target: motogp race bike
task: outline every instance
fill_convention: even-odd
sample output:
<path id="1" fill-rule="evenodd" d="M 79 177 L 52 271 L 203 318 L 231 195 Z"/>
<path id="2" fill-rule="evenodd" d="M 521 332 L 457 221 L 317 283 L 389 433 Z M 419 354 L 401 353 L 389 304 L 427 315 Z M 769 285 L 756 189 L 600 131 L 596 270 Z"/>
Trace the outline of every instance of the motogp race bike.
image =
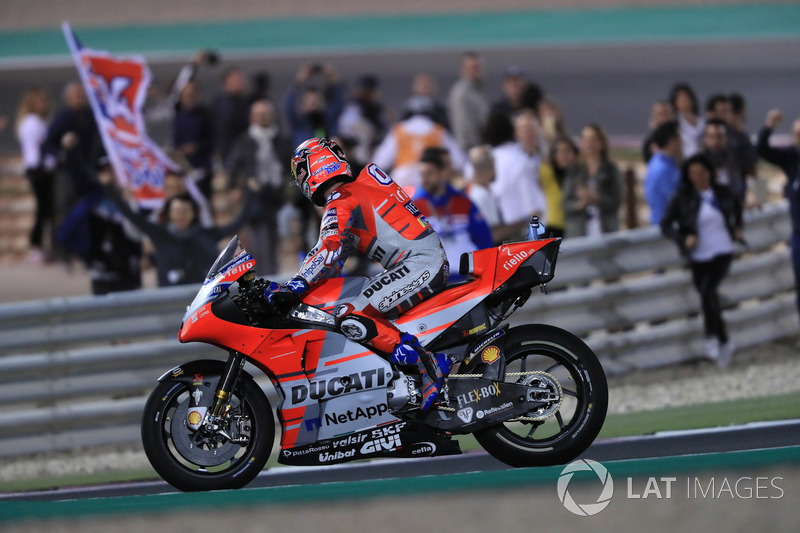
<path id="1" fill-rule="evenodd" d="M 493 457 L 515 467 L 564 464 L 581 454 L 595 439 L 605 419 L 608 398 L 605 374 L 595 354 L 575 335 L 551 325 L 529 324 L 510 327 L 505 319 L 527 301 L 533 290 L 552 279 L 561 239 L 528 240 L 463 254 L 459 270 L 468 280 L 450 286 L 393 320 L 400 330 L 415 334 L 429 351 L 447 353 L 455 363 L 432 410 L 421 413 L 419 377 L 339 333 L 332 311 L 363 288 L 363 278 L 334 278 L 318 284 L 298 304 L 282 314 L 265 304 L 262 291 L 269 281 L 255 277 L 253 256 L 240 248 L 235 236 L 214 262 L 203 285 L 184 317 L 179 334 L 180 342 L 206 342 L 227 350 L 227 361 L 195 360 L 165 372 L 147 401 L 142 422 L 143 446 L 153 467 L 171 485 L 185 491 L 240 488 L 260 473 L 272 451 L 276 433 L 273 408 L 281 428 L 277 462 L 288 465 L 325 465 L 370 458 L 443 456 L 462 453 L 455 435 L 472 434 Z M 248 362 L 267 376 L 276 389 L 278 400 L 274 406 L 244 364 Z"/>

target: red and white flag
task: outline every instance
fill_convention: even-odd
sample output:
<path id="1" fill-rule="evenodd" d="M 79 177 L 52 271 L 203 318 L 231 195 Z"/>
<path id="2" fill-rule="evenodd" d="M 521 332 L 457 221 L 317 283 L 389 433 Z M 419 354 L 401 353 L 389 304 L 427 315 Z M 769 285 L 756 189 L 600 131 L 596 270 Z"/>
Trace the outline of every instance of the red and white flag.
<path id="1" fill-rule="evenodd" d="M 131 189 L 140 205 L 144 207 L 158 207 L 164 200 L 164 177 L 167 169 L 179 169 L 146 134 L 142 108 L 151 79 L 151 73 L 143 57 L 137 56 L 117 58 L 106 52 L 85 48 L 71 29 L 68 23 L 64 22 L 62 28 L 83 84 L 111 164 L 121 184 Z"/>

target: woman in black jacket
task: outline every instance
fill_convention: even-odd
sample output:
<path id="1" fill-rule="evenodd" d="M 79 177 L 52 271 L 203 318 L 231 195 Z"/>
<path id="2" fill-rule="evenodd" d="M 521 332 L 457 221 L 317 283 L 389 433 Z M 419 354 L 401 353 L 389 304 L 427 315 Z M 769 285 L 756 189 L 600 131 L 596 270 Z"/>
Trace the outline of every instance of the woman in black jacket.
<path id="1" fill-rule="evenodd" d="M 734 241 L 742 242 L 742 220 L 740 203 L 729 188 L 716 182 L 715 169 L 706 156 L 698 154 L 689 158 L 682 167 L 680 188 L 671 202 L 661 222 L 661 228 L 664 235 L 674 240 L 683 254 L 689 261 L 694 283 L 701 300 L 705 330 L 705 355 L 720 366 L 727 366 L 734 349 L 733 343 L 729 340 L 725 323 L 723 319 L 718 290 L 721 283 L 727 274 L 733 257 Z"/>

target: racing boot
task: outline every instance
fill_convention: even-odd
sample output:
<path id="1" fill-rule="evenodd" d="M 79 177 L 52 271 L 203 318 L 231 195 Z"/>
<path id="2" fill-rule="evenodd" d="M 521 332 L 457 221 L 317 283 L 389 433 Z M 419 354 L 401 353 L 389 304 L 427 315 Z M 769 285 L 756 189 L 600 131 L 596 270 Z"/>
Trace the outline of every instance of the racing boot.
<path id="1" fill-rule="evenodd" d="M 442 387 L 444 378 L 450 371 L 452 364 L 446 354 L 434 354 L 422 347 L 417 338 L 404 332 L 401 338 L 401 342 L 396 345 L 390 357 L 391 362 L 399 365 L 410 366 L 416 366 L 421 378 L 421 393 L 420 412 L 427 412 L 434 403 Z"/>

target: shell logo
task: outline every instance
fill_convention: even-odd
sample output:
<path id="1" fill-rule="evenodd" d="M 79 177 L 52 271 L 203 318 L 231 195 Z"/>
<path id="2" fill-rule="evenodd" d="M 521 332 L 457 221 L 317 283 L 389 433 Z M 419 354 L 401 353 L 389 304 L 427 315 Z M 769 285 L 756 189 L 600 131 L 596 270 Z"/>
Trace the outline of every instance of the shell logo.
<path id="1" fill-rule="evenodd" d="M 495 346 L 488 346 L 481 354 L 481 358 L 484 363 L 490 364 L 496 361 L 500 356 L 500 349 Z"/>
<path id="2" fill-rule="evenodd" d="M 195 425 L 199 424 L 202 420 L 202 416 L 200 412 L 198 411 L 191 411 L 188 415 L 188 420 L 190 424 Z"/>

